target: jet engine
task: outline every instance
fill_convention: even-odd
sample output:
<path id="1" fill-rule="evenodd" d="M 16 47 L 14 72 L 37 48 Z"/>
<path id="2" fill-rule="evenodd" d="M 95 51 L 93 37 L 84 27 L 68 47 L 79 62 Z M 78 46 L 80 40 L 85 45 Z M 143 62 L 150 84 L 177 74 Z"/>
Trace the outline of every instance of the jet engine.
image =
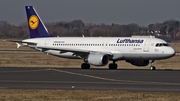
<path id="1" fill-rule="evenodd" d="M 108 56 L 104 54 L 97 53 L 95 54 L 89 54 L 87 60 L 89 64 L 97 66 L 103 66 L 107 64 L 109 60 L 109 57 Z"/>
<path id="2" fill-rule="evenodd" d="M 132 64 L 132 65 L 139 66 L 147 66 L 149 64 L 149 60 L 126 60 L 126 62 L 128 62 Z"/>

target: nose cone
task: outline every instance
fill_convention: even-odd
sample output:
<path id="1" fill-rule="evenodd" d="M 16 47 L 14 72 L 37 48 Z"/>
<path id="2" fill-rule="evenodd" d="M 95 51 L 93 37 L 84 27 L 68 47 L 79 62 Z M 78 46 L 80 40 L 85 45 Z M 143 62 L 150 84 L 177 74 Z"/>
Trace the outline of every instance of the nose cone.
<path id="1" fill-rule="evenodd" d="M 176 54 L 175 50 L 171 47 L 166 50 L 166 55 L 167 53 L 168 57 L 171 57 L 175 55 Z"/>

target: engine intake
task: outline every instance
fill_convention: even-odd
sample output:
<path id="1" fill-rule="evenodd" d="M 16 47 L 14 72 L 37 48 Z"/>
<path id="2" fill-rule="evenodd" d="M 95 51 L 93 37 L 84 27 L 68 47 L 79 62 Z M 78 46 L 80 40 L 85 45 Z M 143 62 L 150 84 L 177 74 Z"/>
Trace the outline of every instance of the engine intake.
<path id="1" fill-rule="evenodd" d="M 89 54 L 88 58 L 87 59 L 88 63 L 92 65 L 98 66 L 102 66 L 107 65 L 107 64 L 109 61 L 109 57 L 108 56 L 104 54 L 97 53 L 95 54 Z"/>

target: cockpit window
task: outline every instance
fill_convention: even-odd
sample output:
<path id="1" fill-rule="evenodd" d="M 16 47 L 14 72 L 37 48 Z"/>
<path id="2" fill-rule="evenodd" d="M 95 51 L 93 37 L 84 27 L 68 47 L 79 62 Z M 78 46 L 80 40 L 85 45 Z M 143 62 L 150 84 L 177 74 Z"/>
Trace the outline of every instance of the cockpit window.
<path id="1" fill-rule="evenodd" d="M 163 46 L 170 46 L 168 44 L 164 43 L 163 42 Z"/>
<path id="2" fill-rule="evenodd" d="M 165 43 L 158 43 L 157 42 L 156 47 L 169 46 L 169 44 Z"/>
<path id="3" fill-rule="evenodd" d="M 157 48 L 159 45 L 159 43 L 157 43 L 156 46 Z"/>

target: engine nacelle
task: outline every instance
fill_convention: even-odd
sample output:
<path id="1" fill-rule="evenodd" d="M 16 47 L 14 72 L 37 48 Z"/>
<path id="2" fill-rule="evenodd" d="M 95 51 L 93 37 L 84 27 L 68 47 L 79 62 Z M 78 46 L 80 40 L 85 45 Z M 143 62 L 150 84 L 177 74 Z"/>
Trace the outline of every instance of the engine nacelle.
<path id="1" fill-rule="evenodd" d="M 108 64 L 109 58 L 108 56 L 104 54 L 97 53 L 95 54 L 89 54 L 88 58 L 87 59 L 88 63 L 92 65 L 99 66 L 103 66 Z"/>
<path id="2" fill-rule="evenodd" d="M 132 64 L 132 65 L 139 66 L 147 66 L 149 64 L 149 60 L 126 60 L 126 62 L 128 62 Z"/>

